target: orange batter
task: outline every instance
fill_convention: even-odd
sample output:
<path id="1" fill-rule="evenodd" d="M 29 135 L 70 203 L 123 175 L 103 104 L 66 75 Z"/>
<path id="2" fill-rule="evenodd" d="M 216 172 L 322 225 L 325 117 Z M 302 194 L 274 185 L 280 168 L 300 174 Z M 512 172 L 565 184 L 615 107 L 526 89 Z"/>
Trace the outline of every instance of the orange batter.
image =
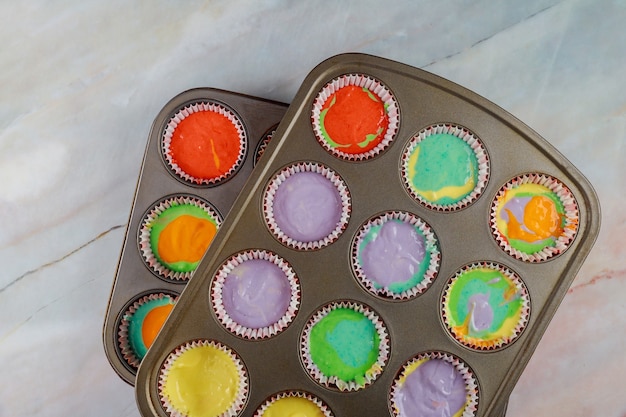
<path id="1" fill-rule="evenodd" d="M 527 242 L 532 242 L 542 240 L 551 237 L 558 237 L 562 232 L 561 223 L 562 219 L 558 212 L 555 204 L 550 198 L 543 196 L 533 196 L 525 207 L 523 223 L 530 232 L 526 231 L 516 219 L 514 215 L 507 210 L 509 215 L 508 230 L 508 234 L 509 238 L 523 240 Z"/>
<path id="2" fill-rule="evenodd" d="M 183 119 L 176 127 L 171 138 L 170 153 L 173 161 L 186 173 L 198 179 L 206 180 L 215 179 L 227 174 L 237 162 L 241 149 L 239 132 L 233 123 L 224 115 L 211 111 L 200 111 L 191 114 Z"/>
<path id="3" fill-rule="evenodd" d="M 142 339 L 145 346 L 149 348 L 158 334 L 173 307 L 173 303 L 156 307 L 147 314 L 143 321 L 141 330 L 142 332 Z"/>
<path id="4" fill-rule="evenodd" d="M 195 217 L 190 215 L 181 215 L 169 223 L 159 235 L 158 246 L 158 253 L 161 259 L 168 263 L 174 263 L 182 261 L 189 262 L 198 262 L 203 256 L 214 237 L 217 231 L 216 225 L 209 220 Z"/>

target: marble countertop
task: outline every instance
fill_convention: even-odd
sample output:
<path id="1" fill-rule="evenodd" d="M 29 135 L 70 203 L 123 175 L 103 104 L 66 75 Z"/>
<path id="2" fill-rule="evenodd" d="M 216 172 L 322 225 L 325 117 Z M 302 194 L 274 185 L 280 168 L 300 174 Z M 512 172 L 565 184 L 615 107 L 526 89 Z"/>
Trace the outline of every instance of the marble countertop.
<path id="1" fill-rule="evenodd" d="M 309 70 L 328 57 L 343 52 L 363 52 L 399 61 L 440 75 L 481 94 L 525 122 L 561 151 L 593 183 L 602 205 L 602 226 L 598 239 L 513 392 L 507 416 L 626 416 L 623 376 L 626 372 L 626 246 L 621 241 L 626 231 L 626 111 L 626 26 L 626 3 L 622 0 L 536 0 L 520 2 L 402 1 L 391 3 L 368 1 L 304 2 L 286 1 L 253 1 L 115 2 L 50 1 L 1 3 L 3 48 L 0 57 L 0 245 L 0 377 L 0 416 L 138 416 L 133 389 L 119 378 L 108 363 L 102 345 L 102 325 L 150 125 L 162 106 L 178 93 L 194 87 L 213 87 L 289 103 Z"/>

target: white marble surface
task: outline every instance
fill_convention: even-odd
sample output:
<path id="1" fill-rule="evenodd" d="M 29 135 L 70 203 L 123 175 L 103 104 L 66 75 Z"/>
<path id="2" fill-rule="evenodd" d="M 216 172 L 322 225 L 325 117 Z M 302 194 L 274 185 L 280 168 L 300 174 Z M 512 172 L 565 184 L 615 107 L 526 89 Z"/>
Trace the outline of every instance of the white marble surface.
<path id="1" fill-rule="evenodd" d="M 132 388 L 117 377 L 105 358 L 101 335 L 103 320 L 150 124 L 163 105 L 173 96 L 191 87 L 208 86 L 289 102 L 309 69 L 333 54 L 352 51 L 371 53 L 425 69 L 472 89 L 513 113 L 550 141 L 588 177 L 599 193 L 603 214 L 600 237 L 513 392 L 507 416 L 625 416 L 626 332 L 626 211 L 622 210 L 626 202 L 626 4 L 625 0 L 439 1 L 356 2 L 234 1 L 93 2 L 41 1 L 1 3 L 0 107 L 0 295 L 0 416 L 138 416 Z"/>

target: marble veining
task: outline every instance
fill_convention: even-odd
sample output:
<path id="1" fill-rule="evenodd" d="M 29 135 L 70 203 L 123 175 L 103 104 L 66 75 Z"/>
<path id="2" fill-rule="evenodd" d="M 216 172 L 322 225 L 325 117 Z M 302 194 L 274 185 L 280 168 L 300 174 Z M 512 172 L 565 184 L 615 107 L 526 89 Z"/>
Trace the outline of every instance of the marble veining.
<path id="1" fill-rule="evenodd" d="M 0 63 L 0 257 L 3 267 L 0 279 L 0 416 L 139 416 L 132 388 L 119 379 L 106 360 L 102 346 L 102 325 L 149 129 L 156 114 L 169 99 L 188 88 L 209 86 L 287 102 L 294 97 L 303 78 L 316 64 L 337 53 L 356 51 L 382 56 L 433 72 L 477 92 L 506 109 L 541 134 L 587 176 L 596 189 L 602 205 L 602 226 L 598 241 L 567 294 L 511 396 L 507 416 L 625 417 L 626 409 L 622 378 L 626 371 L 626 302 L 626 246 L 621 242 L 626 232 L 626 77 L 622 76 L 626 63 L 626 2 L 622 0 L 442 1 L 400 1 L 392 3 L 369 1 L 301 2 L 274 0 L 253 2 L 216 0 L 180 2 L 87 2 L 58 0 L 0 3 L 2 45 Z"/>

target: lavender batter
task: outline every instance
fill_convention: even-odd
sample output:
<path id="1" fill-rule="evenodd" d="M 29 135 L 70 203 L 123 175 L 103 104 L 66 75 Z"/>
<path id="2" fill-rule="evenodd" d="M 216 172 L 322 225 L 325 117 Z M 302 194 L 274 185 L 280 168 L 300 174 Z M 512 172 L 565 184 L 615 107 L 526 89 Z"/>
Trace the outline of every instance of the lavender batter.
<path id="1" fill-rule="evenodd" d="M 235 267 L 225 279 L 222 292 L 223 304 L 227 314 L 236 322 L 249 328 L 256 329 L 266 327 L 274 324 L 286 313 L 291 299 L 291 291 L 288 279 L 284 272 L 276 265 L 268 260 L 260 259 L 251 259 Z"/>
<path id="2" fill-rule="evenodd" d="M 430 254 L 426 247 L 425 238 L 413 225 L 398 219 L 388 219 L 381 225 L 372 225 L 365 235 L 363 235 L 358 247 L 357 260 L 366 278 L 373 284 L 376 289 L 384 289 L 392 293 L 399 294 L 416 286 L 422 282 L 430 261 Z"/>
<path id="3" fill-rule="evenodd" d="M 273 214 L 276 224 L 285 235 L 299 242 L 312 242 L 323 239 L 331 234 L 340 222 L 342 213 L 342 203 L 340 193 L 333 183 L 321 174 L 314 172 L 298 172 L 291 175 L 280 184 L 275 194 L 273 206 Z"/>
<path id="4" fill-rule="evenodd" d="M 393 400 L 399 411 L 399 417 L 451 417 L 462 411 L 467 400 L 467 394 L 463 377 L 451 363 L 441 359 L 429 359 L 414 368 L 409 367 L 408 374 L 400 384 L 400 388 L 396 393 Z"/>

